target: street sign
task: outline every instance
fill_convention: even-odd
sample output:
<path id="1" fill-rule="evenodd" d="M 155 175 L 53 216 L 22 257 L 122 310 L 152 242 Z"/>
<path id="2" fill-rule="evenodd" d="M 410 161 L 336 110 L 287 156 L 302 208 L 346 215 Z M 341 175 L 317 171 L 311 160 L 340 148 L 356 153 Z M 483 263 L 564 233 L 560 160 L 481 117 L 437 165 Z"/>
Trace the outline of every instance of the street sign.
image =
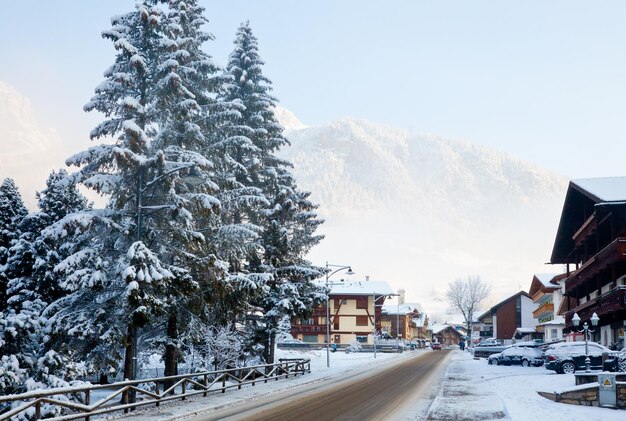
<path id="1" fill-rule="evenodd" d="M 616 378 L 614 373 L 602 373 L 598 374 L 599 390 L 599 406 L 604 407 L 611 407 L 615 408 L 617 404 L 617 395 Z"/>

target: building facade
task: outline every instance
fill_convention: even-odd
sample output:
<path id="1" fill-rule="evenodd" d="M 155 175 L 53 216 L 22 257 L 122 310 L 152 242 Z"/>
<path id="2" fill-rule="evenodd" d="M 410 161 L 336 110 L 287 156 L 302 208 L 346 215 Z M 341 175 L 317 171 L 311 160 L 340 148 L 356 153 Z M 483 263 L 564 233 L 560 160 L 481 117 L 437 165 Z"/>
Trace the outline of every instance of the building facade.
<path id="1" fill-rule="evenodd" d="M 374 281 L 344 281 L 331 284 L 329 296 L 330 330 L 330 343 L 349 344 L 355 341 L 372 344 L 374 331 L 380 332 L 382 320 L 382 307 L 386 298 L 393 292 L 386 282 Z M 326 343 L 326 335 L 327 329 L 325 304 L 314 309 L 310 318 L 306 319 L 294 319 L 291 323 L 291 333 L 294 338 L 310 343 Z"/>
<path id="2" fill-rule="evenodd" d="M 529 294 L 524 291 L 520 291 L 497 304 L 479 316 L 474 326 L 478 325 L 480 330 L 478 336 L 482 339 L 489 337 L 498 339 L 504 343 L 511 343 L 515 338 L 517 333 L 521 331 L 527 334 L 528 330 L 536 328 L 536 323 L 533 314 L 537 306 L 533 301 Z M 491 336 L 482 333 L 491 331 Z M 476 338 L 474 330 L 471 337 Z"/>
<path id="3" fill-rule="evenodd" d="M 576 180 L 572 180 L 569 184 L 557 232 L 551 258 L 551 263 L 567 266 L 567 275 L 565 282 L 565 299 L 562 306 L 567 330 L 571 332 L 571 336 L 575 338 L 574 329 L 571 322 L 573 316 L 576 312 L 583 321 L 588 321 L 595 312 L 600 318 L 599 325 L 593 334 L 593 340 L 607 346 L 624 342 L 624 331 L 626 316 L 626 177 L 613 177 Z"/>
<path id="4" fill-rule="evenodd" d="M 426 338 L 427 321 L 420 303 L 402 303 L 393 305 L 395 304 L 384 305 L 382 309 L 382 328 L 389 336 L 404 339 L 418 339 Z"/>
<path id="5" fill-rule="evenodd" d="M 533 316 L 536 320 L 537 325 L 536 330 L 545 342 L 550 342 L 564 339 L 565 319 L 558 313 L 563 301 L 564 283 L 567 274 L 534 274 L 529 291 L 534 303 L 538 306 L 533 312 Z"/>

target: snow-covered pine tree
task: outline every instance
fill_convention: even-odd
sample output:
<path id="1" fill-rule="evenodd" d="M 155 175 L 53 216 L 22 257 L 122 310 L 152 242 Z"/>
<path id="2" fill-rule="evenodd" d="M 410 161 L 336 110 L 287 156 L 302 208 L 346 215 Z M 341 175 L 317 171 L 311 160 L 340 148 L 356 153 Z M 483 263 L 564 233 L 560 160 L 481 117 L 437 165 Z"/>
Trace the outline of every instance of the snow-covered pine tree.
<path id="1" fill-rule="evenodd" d="M 67 164 L 81 167 L 73 177 L 88 187 L 109 197 L 108 207 L 68 215 L 50 230 L 50 235 L 63 237 L 66 226 L 78 231 L 73 240 L 76 251 L 56 267 L 67 278 L 63 286 L 73 292 L 58 303 L 53 319 L 56 330 L 68 329 L 79 343 L 76 347 L 87 352 L 97 352 L 125 347 L 124 373 L 127 378 L 133 376 L 132 359 L 137 330 L 166 317 L 172 304 L 184 298 L 196 286 L 184 261 L 205 238 L 195 230 L 194 213 L 213 212 L 220 203 L 210 194 L 214 185 L 209 182 L 197 187 L 191 187 L 184 182 L 192 167 L 201 176 L 210 179 L 211 163 L 200 154 L 182 144 L 170 149 L 170 134 L 161 134 L 164 120 L 171 115 L 163 116 L 168 90 L 176 88 L 179 80 L 167 69 L 174 65 L 166 54 L 178 48 L 166 34 L 167 20 L 164 9 L 157 1 L 138 1 L 135 10 L 112 19 L 112 29 L 103 32 L 104 37 L 111 40 L 117 50 L 115 63 L 105 73 L 105 81 L 96 88 L 96 94 L 85 107 L 86 111 L 100 111 L 107 118 L 92 131 L 91 138 L 115 137 L 115 144 L 101 144 L 68 159 Z M 101 359 L 115 357 L 115 352 L 101 352 Z"/>
<path id="2" fill-rule="evenodd" d="M 10 248 L 19 237 L 19 227 L 23 219 L 28 213 L 23 201 L 14 181 L 10 178 L 5 178 L 0 186 L 0 313 L 6 309 L 6 302 L 7 298 L 6 291 L 8 280 L 4 273 L 6 269 L 4 266 L 7 262 Z"/>
<path id="3" fill-rule="evenodd" d="M 218 114 L 216 109 L 215 90 L 219 85 L 218 68 L 210 56 L 201 49 L 202 44 L 214 38 L 202 28 L 208 21 L 203 15 L 204 9 L 194 0 L 171 0 L 166 15 L 163 20 L 163 47 L 161 63 L 157 68 L 159 84 L 155 105 L 157 111 L 159 130 L 152 146 L 153 150 L 159 149 L 163 151 L 165 158 L 173 162 L 187 162 L 191 159 L 200 159 L 210 137 L 214 135 Z M 207 250 L 206 235 L 194 230 L 192 220 L 179 220 L 173 222 L 178 232 L 168 237 L 168 244 L 173 252 L 170 257 L 181 263 L 195 275 L 200 271 L 213 275 L 223 276 L 216 265 L 217 261 Z M 177 364 L 180 352 L 179 329 L 183 318 L 187 320 L 192 313 L 180 310 L 189 308 L 189 300 L 185 298 L 170 306 L 166 323 L 165 354 L 165 375 L 178 375 Z M 218 189 L 205 172 L 203 190 L 191 187 L 186 198 L 180 195 L 176 200 L 182 207 L 190 205 L 189 199 L 194 194 L 196 199 L 211 200 L 204 208 L 215 211 L 219 210 L 219 201 L 207 196 L 206 192 L 214 193 Z M 209 293 L 210 288 L 204 281 L 212 276 L 195 276 L 193 285 L 186 278 L 172 284 L 179 294 L 188 298 L 191 294 L 190 286 L 200 286 L 200 295 Z M 194 209 L 196 219 L 210 226 L 216 218 L 215 212 L 204 212 L 200 209 Z M 206 300 L 192 300 L 201 307 L 191 308 L 202 313 Z"/>
<path id="4" fill-rule="evenodd" d="M 264 229 L 259 244 L 264 252 L 250 257 L 250 270 L 259 274 L 270 274 L 262 293 L 256 296 L 256 304 L 263 312 L 263 318 L 259 324 L 264 344 L 264 358 L 269 362 L 273 361 L 273 348 L 279 321 L 286 315 L 291 317 L 304 315 L 325 297 L 311 281 L 324 272 L 303 259 L 307 252 L 323 238 L 313 233 L 321 222 L 313 211 L 317 207 L 308 200 L 309 194 L 299 191 L 289 169 L 291 164 L 275 156 L 278 149 L 290 144 L 283 134 L 283 129 L 274 116 L 274 107 L 277 101 L 271 94 L 271 81 L 261 73 L 263 64 L 258 52 L 258 44 L 248 22 L 239 27 L 234 43 L 235 47 L 229 58 L 226 72 L 233 80 L 225 88 L 224 100 L 241 104 L 240 114 L 234 121 L 233 130 L 251 142 L 244 151 L 250 154 L 240 164 L 239 180 L 248 186 L 258 188 L 270 205 L 260 213 L 249 213 L 250 221 Z"/>

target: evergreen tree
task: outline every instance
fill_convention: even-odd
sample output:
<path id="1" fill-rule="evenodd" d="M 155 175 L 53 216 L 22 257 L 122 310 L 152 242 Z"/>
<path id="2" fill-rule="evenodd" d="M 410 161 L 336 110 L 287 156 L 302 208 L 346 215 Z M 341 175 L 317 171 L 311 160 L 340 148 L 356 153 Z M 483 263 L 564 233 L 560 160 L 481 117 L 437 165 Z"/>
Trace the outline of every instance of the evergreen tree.
<path id="1" fill-rule="evenodd" d="M 54 273 L 53 268 L 63 254 L 62 244 L 49 242 L 40 234 L 44 228 L 62 218 L 66 214 L 86 207 L 88 201 L 76 190 L 75 186 L 67 182 L 67 173 L 62 170 L 49 175 L 46 189 L 37 193 L 40 211 L 26 216 L 20 224 L 20 237 L 9 250 L 7 263 L 4 267 L 4 274 L 9 279 L 7 291 L 8 295 L 7 306 L 0 323 L 0 354 L 8 356 L 15 364 L 13 374 L 20 373 L 22 380 L 33 379 L 41 387 L 53 387 L 63 381 L 63 376 L 58 376 L 53 367 L 45 367 L 47 359 L 41 359 L 46 352 L 52 352 L 45 327 L 46 320 L 42 313 L 47 304 L 60 297 L 59 290 L 49 288 L 54 282 Z M 22 381 L 11 386 L 13 391 L 25 391 L 28 382 Z M 5 367 L 4 374 L 5 379 L 10 375 L 9 367 Z M 46 372 L 45 378 L 37 375 Z M 69 364 L 62 364 L 64 371 Z M 54 383 L 48 383 L 54 378 Z"/>
<path id="2" fill-rule="evenodd" d="M 20 194 L 13 180 L 7 177 L 0 186 L 0 313 L 6 309 L 6 302 L 7 298 L 6 291 L 8 280 L 5 274 L 6 269 L 4 266 L 7 262 L 9 255 L 9 249 L 12 247 L 19 236 L 19 227 L 23 219 L 28 213 Z"/>
<path id="3" fill-rule="evenodd" d="M 249 221 L 263 228 L 263 232 L 257 244 L 261 247 L 254 251 L 249 259 L 249 269 L 253 272 L 262 275 L 265 283 L 262 293 L 252 297 L 256 308 L 262 311 L 263 317 L 257 325 L 264 347 L 264 359 L 269 362 L 273 362 L 273 351 L 276 334 L 280 320 L 286 316 L 292 317 L 304 314 L 324 299 L 323 291 L 319 290 L 311 281 L 323 274 L 322 270 L 313 266 L 303 258 L 307 252 L 323 238 L 313 234 L 321 222 L 314 212 L 316 206 L 308 200 L 309 193 L 300 192 L 289 170 L 291 164 L 276 157 L 276 151 L 290 143 L 283 135 L 283 128 L 275 119 L 274 108 L 277 100 L 270 94 L 272 82 L 262 74 L 263 62 L 259 56 L 257 41 L 248 23 L 240 25 L 234 42 L 235 47 L 230 56 L 226 71 L 233 81 L 225 87 L 223 100 L 241 104 L 241 112 L 232 119 L 231 128 L 248 142 L 241 142 L 246 148 L 234 148 L 234 156 L 240 158 L 236 178 L 241 184 L 258 189 L 269 204 L 260 212 L 249 212 Z"/>
<path id="4" fill-rule="evenodd" d="M 138 329 L 167 320 L 169 337 L 163 339 L 167 349 L 176 349 L 176 306 L 199 287 L 190 274 L 189 261 L 196 260 L 206 239 L 196 228 L 196 216 L 215 213 L 220 203 L 212 194 L 216 186 L 210 181 L 212 163 L 196 150 L 203 137 L 196 121 L 200 116 L 199 104 L 208 100 L 210 91 L 200 86 L 206 77 L 198 73 L 211 70 L 211 63 L 176 62 L 188 58 L 172 34 L 173 21 L 156 1 L 138 1 L 135 11 L 112 18 L 112 28 L 102 34 L 112 41 L 118 51 L 114 65 L 105 72 L 105 81 L 96 88 L 96 94 L 85 107 L 86 111 L 98 110 L 107 118 L 92 131 L 91 138 L 115 137 L 116 143 L 99 145 L 68 159 L 68 164 L 81 166 L 74 179 L 110 198 L 107 208 L 67 215 L 51 233 L 59 236 L 67 226 L 76 230 L 72 244 L 76 251 L 56 267 L 66 278 L 64 286 L 72 292 L 59 302 L 53 318 L 57 331 L 67 328 L 77 341 L 76 348 L 91 353 L 105 365 L 101 347 L 125 345 L 125 377 L 132 377 L 132 358 Z M 192 169 L 207 181 L 199 186 L 191 186 L 185 180 Z"/>

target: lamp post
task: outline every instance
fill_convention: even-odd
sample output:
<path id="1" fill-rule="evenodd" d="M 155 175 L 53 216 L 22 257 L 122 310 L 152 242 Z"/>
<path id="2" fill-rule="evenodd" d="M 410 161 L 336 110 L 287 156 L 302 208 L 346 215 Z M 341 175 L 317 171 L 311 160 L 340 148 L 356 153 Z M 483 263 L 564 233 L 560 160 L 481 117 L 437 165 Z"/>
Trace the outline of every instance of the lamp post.
<path id="1" fill-rule="evenodd" d="M 595 330 L 591 330 L 587 322 L 584 322 L 581 330 L 575 329 L 580 333 L 584 332 L 585 338 L 585 354 L 586 356 L 585 361 L 586 369 L 586 373 L 590 373 L 590 359 L 588 351 L 588 347 L 589 333 L 595 332 Z M 576 329 L 580 325 L 581 319 L 576 312 L 572 318 L 572 323 Z M 599 319 L 595 311 L 590 319 L 591 323 L 594 328 L 598 325 Z"/>
<path id="2" fill-rule="evenodd" d="M 353 275 L 354 273 L 349 265 L 338 265 L 330 264 L 326 261 L 326 280 L 325 285 L 328 291 L 329 285 L 331 286 L 334 284 L 329 284 L 329 279 L 333 275 L 343 270 L 347 270 L 346 275 Z M 326 301 L 326 341 L 327 367 L 330 367 L 330 320 L 329 299 L 330 291 L 327 292 Z M 337 268 L 331 272 L 332 268 Z"/>
<path id="3" fill-rule="evenodd" d="M 144 168 L 140 167 L 138 173 L 138 185 L 136 199 L 136 241 L 141 241 L 142 236 L 143 210 L 148 209 L 156 212 L 170 207 L 169 205 L 149 206 L 144 206 L 143 201 L 143 196 L 146 191 L 167 177 L 182 170 L 189 169 L 189 174 L 183 178 L 184 182 L 192 186 L 197 186 L 202 184 L 206 181 L 195 172 L 195 163 L 190 163 L 172 169 L 153 179 L 144 185 Z M 138 378 L 138 327 L 133 322 L 132 332 L 132 341 L 133 345 L 132 360 L 132 381 Z M 131 393 L 131 402 L 135 403 L 135 392 Z"/>

